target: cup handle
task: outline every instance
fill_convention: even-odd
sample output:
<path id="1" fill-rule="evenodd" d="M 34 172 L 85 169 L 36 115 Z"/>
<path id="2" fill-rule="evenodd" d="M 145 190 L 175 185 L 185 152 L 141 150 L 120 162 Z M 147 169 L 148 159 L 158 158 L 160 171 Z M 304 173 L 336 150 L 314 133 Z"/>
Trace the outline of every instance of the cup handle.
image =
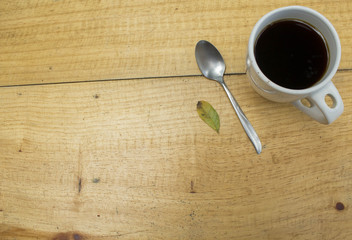
<path id="1" fill-rule="evenodd" d="M 342 113 L 344 109 L 343 101 L 338 91 L 332 82 L 330 82 L 321 89 L 317 91 L 312 93 L 305 98 L 310 102 L 310 106 L 305 106 L 302 102 L 302 98 L 292 103 L 296 107 L 300 110 L 319 122 L 325 124 L 329 124 L 336 120 Z M 331 107 L 328 106 L 325 100 L 326 95 L 330 96 L 333 102 L 333 106 Z"/>

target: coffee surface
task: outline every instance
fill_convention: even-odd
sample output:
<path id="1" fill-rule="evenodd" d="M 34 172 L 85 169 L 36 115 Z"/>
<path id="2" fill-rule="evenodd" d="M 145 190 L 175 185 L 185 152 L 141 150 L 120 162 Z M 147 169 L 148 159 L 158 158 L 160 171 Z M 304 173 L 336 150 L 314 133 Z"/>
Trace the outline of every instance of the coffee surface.
<path id="1" fill-rule="evenodd" d="M 313 85 L 321 79 L 325 73 L 329 62 L 329 52 L 324 37 L 316 29 L 304 22 L 299 20 L 294 20 L 288 19 L 275 22 L 266 27 L 258 37 L 256 43 L 254 51 L 256 60 L 260 69 L 270 80 L 283 87 L 293 89 L 304 89 Z"/>

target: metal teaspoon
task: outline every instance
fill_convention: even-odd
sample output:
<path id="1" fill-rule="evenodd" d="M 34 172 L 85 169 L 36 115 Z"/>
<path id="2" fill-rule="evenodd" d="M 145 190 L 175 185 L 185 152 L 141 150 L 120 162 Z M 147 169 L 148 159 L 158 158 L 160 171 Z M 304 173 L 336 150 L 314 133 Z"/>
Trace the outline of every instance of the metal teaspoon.
<path id="1" fill-rule="evenodd" d="M 243 112 L 235 99 L 228 88 L 224 81 L 223 77 L 225 70 L 225 63 L 220 53 L 209 41 L 202 40 L 197 43 L 195 50 L 195 54 L 197 63 L 200 70 L 205 77 L 212 80 L 218 81 L 224 89 L 243 127 L 254 147 L 257 153 L 260 154 L 262 150 L 262 146 L 259 138 L 253 127 Z"/>

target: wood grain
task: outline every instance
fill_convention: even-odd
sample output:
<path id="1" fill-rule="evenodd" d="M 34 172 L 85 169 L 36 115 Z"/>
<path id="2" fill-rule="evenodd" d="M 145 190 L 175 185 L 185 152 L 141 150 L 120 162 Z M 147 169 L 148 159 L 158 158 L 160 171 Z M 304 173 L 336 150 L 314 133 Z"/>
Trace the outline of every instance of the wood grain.
<path id="1" fill-rule="evenodd" d="M 104 239 L 301 239 L 352 240 L 352 196 L 352 131 L 351 127 L 352 113 L 352 39 L 352 1 L 302 0 L 287 1 L 283 0 L 167 1 L 158 0 L 100 1 L 69 0 L 17 1 L 1 0 L 0 6 L 0 240 L 44 239 L 63 240 Z M 340 68 L 334 79 L 334 83 L 341 93 L 345 106 L 344 114 L 330 126 L 318 124 L 289 104 L 268 102 L 253 91 L 244 75 L 247 41 L 252 28 L 258 19 L 270 10 L 293 4 L 308 6 L 322 13 L 333 23 L 341 39 L 342 53 Z M 257 155 L 241 126 L 222 88 L 217 83 L 201 78 L 194 57 L 194 46 L 199 39 L 207 39 L 216 45 L 224 57 L 227 67 L 225 80 L 257 132 L 264 146 L 262 154 Z M 206 100 L 218 111 L 221 123 L 219 135 L 209 127 L 197 116 L 196 105 L 199 100 Z"/>
<path id="2" fill-rule="evenodd" d="M 263 154 L 257 155 L 244 132 L 224 92 L 216 82 L 208 81 L 201 77 L 192 77 L 101 82 L 1 88 L 0 103 L 0 239 L 336 239 L 351 239 L 352 174 L 351 121 L 352 98 L 351 71 L 339 71 L 334 80 L 336 86 L 340 91 L 345 104 L 345 113 L 330 126 L 318 124 L 290 105 L 270 102 L 257 95 L 250 86 L 245 75 L 225 76 L 228 85 L 258 133 L 264 146 Z M 207 100 L 219 113 L 221 125 L 219 135 L 198 118 L 196 106 L 198 100 Z M 344 205 L 343 211 L 335 208 L 339 201 Z"/>
<path id="3" fill-rule="evenodd" d="M 148 0 L 112 1 L 101 0 L 97 1 L 66 1 L 62 0 L 24 1 L 1 0 L 0 5 L 0 86 L 47 83 L 86 81 L 95 80 L 141 78 L 172 76 L 200 75 L 194 57 L 194 49 L 196 42 L 202 39 L 209 40 L 217 46 L 225 58 L 228 73 L 243 73 L 245 69 L 245 58 L 248 38 L 252 28 L 262 15 L 276 8 L 289 5 L 302 5 L 310 7 L 322 13 L 332 22 L 340 36 L 343 54 L 340 69 L 352 69 L 352 54 L 351 45 L 352 31 L 350 27 L 352 20 L 352 2 L 348 0 L 337 0 L 333 1 L 323 0 L 298 0 L 290 1 L 280 0 L 256 1 L 240 0 L 212 1 L 214 0 L 178 1 Z"/>

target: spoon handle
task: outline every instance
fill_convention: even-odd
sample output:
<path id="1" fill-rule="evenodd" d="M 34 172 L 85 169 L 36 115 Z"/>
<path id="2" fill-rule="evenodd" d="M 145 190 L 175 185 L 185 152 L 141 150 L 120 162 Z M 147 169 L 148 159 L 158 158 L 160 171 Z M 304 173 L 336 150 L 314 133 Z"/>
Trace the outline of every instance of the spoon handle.
<path id="1" fill-rule="evenodd" d="M 259 138 L 253 127 L 243 112 L 235 99 L 228 88 L 224 81 L 220 82 L 220 83 L 224 89 L 227 94 L 232 105 L 244 129 L 253 145 L 256 150 L 257 153 L 260 154 L 262 150 L 262 146 Z"/>

